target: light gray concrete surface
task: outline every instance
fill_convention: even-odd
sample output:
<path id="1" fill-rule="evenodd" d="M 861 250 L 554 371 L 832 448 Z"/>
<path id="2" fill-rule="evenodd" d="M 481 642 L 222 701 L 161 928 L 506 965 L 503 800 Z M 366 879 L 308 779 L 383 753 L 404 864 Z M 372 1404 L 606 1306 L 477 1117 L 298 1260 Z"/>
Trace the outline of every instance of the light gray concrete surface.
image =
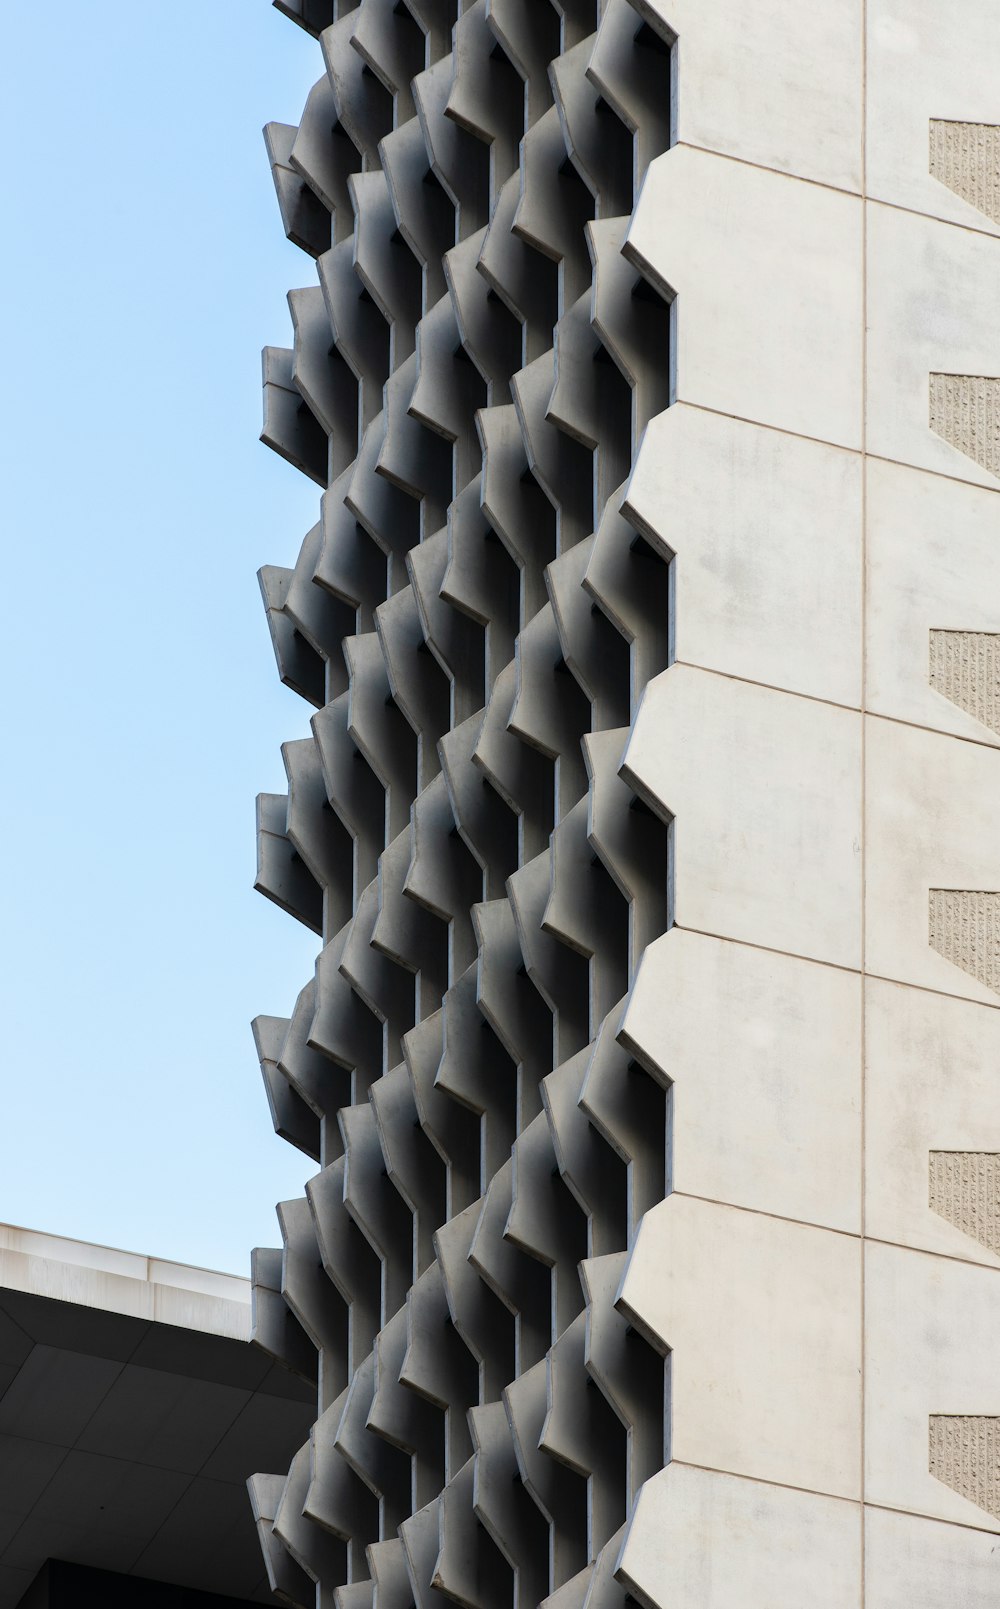
<path id="1" fill-rule="evenodd" d="M 861 321 L 862 205 L 859 198 L 678 144 L 652 164 L 626 239 L 625 253 L 663 290 L 671 289 L 683 303 L 686 317 L 677 335 L 676 399 L 854 449 L 860 446 L 862 370 L 860 337 Z M 671 227 L 676 218 L 684 218 L 683 228 Z"/>
<path id="2" fill-rule="evenodd" d="M 991 236 L 953 226 L 891 206 L 868 205 L 868 446 L 874 455 L 995 489 L 999 465 L 986 441 L 975 449 L 975 412 L 966 401 L 950 412 L 942 407 L 934 429 L 932 376 L 970 377 L 975 385 L 1000 375 L 1000 315 L 992 295 L 995 243 Z"/>
<path id="3" fill-rule="evenodd" d="M 674 1462 L 645 1487 L 622 1554 L 621 1575 L 639 1602 L 667 1602 L 681 1609 L 798 1609 L 804 1602 L 816 1609 L 861 1609 L 861 1531 L 858 1506 L 812 1493 L 740 1478 Z"/>
<path id="4" fill-rule="evenodd" d="M 940 922 L 937 934 L 931 933 L 932 890 L 979 897 L 1000 886 L 1000 827 L 992 804 L 993 791 L 1000 780 L 1000 756 L 995 748 L 954 739 L 899 723 L 872 718 L 867 721 L 867 836 L 871 855 L 866 887 L 866 918 L 869 967 L 873 973 L 995 1005 L 1000 1004 L 1000 970 L 997 965 L 997 942 L 977 947 L 965 920 Z"/>
<path id="5" fill-rule="evenodd" d="M 250 1338 L 250 1283 L 247 1279 L 12 1226 L 0 1224 L 0 1290 L 15 1291 L 244 1341 Z"/>
<path id="6" fill-rule="evenodd" d="M 671 1086 L 672 1119 L 671 1182 L 674 1191 L 855 1233 L 860 1229 L 861 1036 L 862 1016 L 861 980 L 857 974 L 746 945 L 722 941 L 675 927 L 647 948 L 621 1026 L 622 1041 Z"/>
<path id="7" fill-rule="evenodd" d="M 860 1496 L 861 1257 L 859 1239 L 766 1215 L 674 1194 L 645 1215 L 622 1285 L 619 1303 L 631 1321 L 671 1346 L 671 1454 L 682 1462 L 742 1474 L 845 1497 Z"/>
<path id="8" fill-rule="evenodd" d="M 995 825 L 998 433 L 997 16 L 980 0 L 842 0 L 812 11 L 784 0 L 701 6 L 690 0 L 608 0 L 604 5 L 425 0 L 285 5 L 318 38 L 323 69 L 297 131 L 272 130 L 269 146 L 285 231 L 318 258 L 316 285 L 291 297 L 294 346 L 268 356 L 266 441 L 324 486 L 321 514 L 291 571 L 266 568 L 265 594 L 280 675 L 316 707 L 313 742 L 288 747 L 289 794 L 262 803 L 260 888 L 322 934 L 315 979 L 257 1034 L 274 1124 L 321 1163 L 303 1202 L 281 1204 L 281 1249 L 257 1256 L 255 1337 L 316 1385 L 313 1443 L 252 1486 L 270 1582 L 304 1609 L 335 1591 L 342 1609 L 385 1598 L 612 1609 L 630 1590 L 645 1609 L 987 1603 L 995 1599 L 997 1112 L 991 1091 L 1000 978 L 1000 858 Z"/>
<path id="9" fill-rule="evenodd" d="M 996 124 L 995 77 L 1000 58 L 994 14 L 977 0 L 956 0 L 943 11 L 927 0 L 873 0 L 868 9 L 868 104 L 866 147 L 868 190 L 871 197 L 992 236 L 998 232 L 998 224 L 944 185 L 931 171 L 930 132 L 933 119 Z"/>
<path id="10" fill-rule="evenodd" d="M 675 122 L 678 141 L 850 191 L 860 191 L 862 16 L 861 0 L 847 0 L 812 18 L 809 28 L 799 26 L 801 15 L 793 0 L 751 0 L 741 13 L 743 27 L 738 51 L 718 15 L 708 13 L 693 0 L 640 0 L 639 12 L 661 18 L 684 42 L 678 54 L 678 73 L 683 72 L 683 93 L 679 95 Z"/>
<path id="11" fill-rule="evenodd" d="M 999 735 L 932 685 L 930 670 L 930 633 L 940 629 L 989 633 L 997 627 L 994 587 L 1000 584 L 1000 507 L 993 493 L 890 463 L 869 462 L 867 472 L 868 595 L 866 664 L 869 708 L 876 713 L 986 744 L 997 744 Z"/>
<path id="12" fill-rule="evenodd" d="M 647 538 L 674 555 L 674 653 L 676 661 L 856 707 L 860 701 L 861 561 L 860 518 L 862 481 L 859 455 L 678 403 L 650 421 L 626 492 L 624 512 Z"/>
<path id="13" fill-rule="evenodd" d="M 625 753 L 622 771 L 642 795 L 674 816 L 674 918 L 679 926 L 855 968 L 860 960 L 861 857 L 861 719 L 858 713 L 677 664 L 648 686 Z"/>
<path id="14" fill-rule="evenodd" d="M 969 1609 L 986 1609 L 995 1599 L 997 1580 L 996 1539 L 990 1533 L 955 1525 L 937 1523 L 905 1514 L 868 1507 L 865 1512 L 866 1602 L 873 1609 L 889 1609 L 903 1601 L 914 1609 L 935 1609 L 959 1595 Z"/>

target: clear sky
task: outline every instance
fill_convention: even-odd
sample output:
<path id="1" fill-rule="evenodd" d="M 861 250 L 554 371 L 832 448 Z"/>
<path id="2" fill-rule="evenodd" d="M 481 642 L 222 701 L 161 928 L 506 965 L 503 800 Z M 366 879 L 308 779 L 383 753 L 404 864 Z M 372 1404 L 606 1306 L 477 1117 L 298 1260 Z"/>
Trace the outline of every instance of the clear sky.
<path id="1" fill-rule="evenodd" d="M 290 564 L 319 507 L 317 489 L 260 444 L 260 346 L 291 344 L 285 290 L 315 281 L 311 262 L 284 240 L 260 130 L 269 119 L 294 123 L 322 66 L 317 44 L 262 0 L 164 0 L 143 6 L 90 0 L 78 6 L 4 5 L 0 97 L 5 151 L 0 259 L 5 355 L 0 428 L 0 542 L 3 556 L 2 741 L 0 1220 L 244 1273 L 252 1244 L 280 1244 L 273 1204 L 300 1191 L 314 1165 L 274 1136 L 248 1024 L 256 1013 L 286 1014 L 310 973 L 319 940 L 254 892 L 254 794 L 285 789 L 280 741 L 307 734 L 308 708 L 278 683 L 255 573 L 261 562 Z"/>

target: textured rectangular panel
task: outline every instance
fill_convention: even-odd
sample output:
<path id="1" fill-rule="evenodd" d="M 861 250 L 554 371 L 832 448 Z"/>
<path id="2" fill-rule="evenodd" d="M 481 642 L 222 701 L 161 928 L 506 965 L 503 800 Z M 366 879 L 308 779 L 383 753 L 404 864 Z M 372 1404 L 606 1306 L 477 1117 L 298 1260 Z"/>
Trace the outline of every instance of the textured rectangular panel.
<path id="1" fill-rule="evenodd" d="M 932 1151 L 929 1160 L 929 1206 L 946 1220 L 990 1250 L 1000 1253 L 1000 1154 L 985 1152 Z"/>
<path id="2" fill-rule="evenodd" d="M 995 1417 L 964 1415 L 931 1415 L 929 1422 L 929 1468 L 931 1474 L 962 1496 L 996 1518 L 1000 1518 L 1000 1419 Z"/>
<path id="3" fill-rule="evenodd" d="M 930 173 L 951 190 L 995 222 L 1000 223 L 1000 127 L 994 125 L 931 119 L 930 124 Z"/>
<path id="4" fill-rule="evenodd" d="M 929 422 L 932 430 L 991 474 L 1000 478 L 1000 378 L 979 376 L 930 373 L 930 389 Z"/>
<path id="5" fill-rule="evenodd" d="M 801 1489 L 849 1498 L 860 1497 L 860 1239 L 674 1192 L 644 1215 L 615 1306 L 641 1333 L 657 1337 L 671 1352 L 671 1454 L 681 1463 L 770 1481 L 777 1478 Z"/>
<path id="6" fill-rule="evenodd" d="M 954 704 L 994 732 L 1000 732 L 1000 634 L 965 631 L 931 630 L 929 646 L 929 678 L 931 686 Z"/>
<path id="7" fill-rule="evenodd" d="M 1000 892 L 929 889 L 929 943 L 938 953 L 989 988 L 1000 993 Z"/>

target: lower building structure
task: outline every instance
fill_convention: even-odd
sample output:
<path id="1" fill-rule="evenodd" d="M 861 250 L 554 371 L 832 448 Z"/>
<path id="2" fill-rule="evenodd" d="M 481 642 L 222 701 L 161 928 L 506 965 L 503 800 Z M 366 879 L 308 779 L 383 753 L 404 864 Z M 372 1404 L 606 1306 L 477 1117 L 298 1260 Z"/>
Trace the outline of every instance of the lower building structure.
<path id="1" fill-rule="evenodd" d="M 279 7 L 317 38 L 317 79 L 298 126 L 270 125 L 266 137 L 285 231 L 316 263 L 289 298 L 294 345 L 264 353 L 265 440 L 319 485 L 318 519 L 292 568 L 265 567 L 260 578 L 281 678 L 313 706 L 309 737 L 284 745 L 289 792 L 258 801 L 258 887 L 318 934 L 318 963 L 286 1019 L 258 1018 L 256 1036 L 276 1130 L 317 1161 L 305 1198 L 280 1206 L 281 1247 L 255 1259 L 256 1344 L 312 1383 L 316 1419 L 291 1464 L 250 1483 L 272 1587 L 300 1609 L 423 1609 L 444 1599 L 474 1609 L 603 1609 L 630 1596 L 649 1609 L 986 1609 L 1000 1585 L 1000 1083 L 1000 504 L 1000 17 L 981 0 L 837 0 L 817 10 L 782 0 L 710 6 L 677 0 L 285 0 Z"/>
<path id="2" fill-rule="evenodd" d="M 307 1431 L 313 1409 L 302 1383 L 250 1345 L 251 1305 L 248 1280 L 2 1224 L 0 1231 L 0 1604 L 4 1609 L 127 1608 L 210 1609 L 223 1604 L 273 1602 L 246 1493 L 247 1472 L 289 1458 Z"/>

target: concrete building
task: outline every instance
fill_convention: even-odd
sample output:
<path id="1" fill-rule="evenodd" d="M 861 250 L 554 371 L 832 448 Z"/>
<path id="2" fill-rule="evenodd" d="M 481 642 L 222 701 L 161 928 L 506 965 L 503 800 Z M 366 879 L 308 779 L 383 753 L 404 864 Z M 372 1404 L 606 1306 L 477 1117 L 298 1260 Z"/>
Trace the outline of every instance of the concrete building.
<path id="1" fill-rule="evenodd" d="M 250 1282 L 209 1271 L 0 1225 L 0 1604 L 3 1609 L 87 1609 L 91 1604 L 106 1609 L 209 1609 L 222 1604 L 272 1602 L 244 1489 L 247 1471 L 268 1460 L 287 1459 L 305 1434 L 314 1409 L 299 1382 L 250 1345 Z"/>
<path id="2" fill-rule="evenodd" d="M 264 353 L 265 439 L 323 491 L 295 567 L 260 572 L 280 676 L 315 707 L 309 738 L 285 745 L 288 794 L 259 801 L 259 888 L 318 934 L 317 966 L 286 1020 L 260 1019 L 256 1034 L 276 1129 L 318 1161 L 306 1198 L 280 1207 L 281 1249 L 257 1255 L 255 1340 L 314 1384 L 316 1419 L 290 1466 L 252 1482 L 270 1580 L 287 1603 L 316 1606 L 606 1609 L 630 1596 L 653 1609 L 986 1609 L 1000 1590 L 1000 824 L 1000 14 L 983 0 L 744 0 L 280 0 L 317 41 L 317 79 L 297 128 L 272 124 L 266 135 L 285 231 L 315 262 L 289 297 L 294 345 Z"/>

